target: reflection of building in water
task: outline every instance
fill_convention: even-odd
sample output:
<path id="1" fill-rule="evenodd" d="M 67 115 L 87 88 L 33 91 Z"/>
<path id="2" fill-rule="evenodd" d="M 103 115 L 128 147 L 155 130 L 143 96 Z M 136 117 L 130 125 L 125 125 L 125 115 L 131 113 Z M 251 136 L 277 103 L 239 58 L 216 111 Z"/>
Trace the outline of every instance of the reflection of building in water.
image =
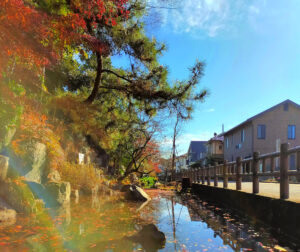
<path id="1" fill-rule="evenodd" d="M 192 221 L 201 221 L 207 223 L 208 228 L 211 228 L 214 232 L 214 237 L 218 236 L 223 240 L 223 244 L 231 247 L 234 251 L 239 251 L 243 248 L 247 248 L 252 249 L 255 251 L 262 251 L 262 244 L 257 240 L 253 239 L 251 232 L 255 230 L 249 230 L 249 226 L 237 223 L 232 218 L 229 214 L 223 214 L 219 210 L 217 211 L 212 207 L 203 206 L 200 202 L 190 199 L 184 203 L 188 209 L 189 214 Z"/>
<path id="2" fill-rule="evenodd" d="M 202 220 L 199 214 L 194 211 L 193 211 L 191 207 L 187 206 L 189 215 L 192 222 L 193 221 L 202 221 Z"/>

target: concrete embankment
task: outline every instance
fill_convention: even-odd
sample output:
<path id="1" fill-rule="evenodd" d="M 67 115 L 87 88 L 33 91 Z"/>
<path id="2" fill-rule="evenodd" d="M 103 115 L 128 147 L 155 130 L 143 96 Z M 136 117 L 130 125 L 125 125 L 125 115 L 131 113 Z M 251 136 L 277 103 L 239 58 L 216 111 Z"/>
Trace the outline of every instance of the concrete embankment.
<path id="1" fill-rule="evenodd" d="M 300 204 L 298 203 L 285 200 L 276 199 L 239 191 L 215 187 L 199 184 L 192 184 L 192 192 L 197 195 L 217 205 L 233 208 L 244 214 L 246 214 L 254 220 L 262 222 L 271 226 L 273 230 L 283 235 L 287 235 L 299 241 L 300 239 Z"/>

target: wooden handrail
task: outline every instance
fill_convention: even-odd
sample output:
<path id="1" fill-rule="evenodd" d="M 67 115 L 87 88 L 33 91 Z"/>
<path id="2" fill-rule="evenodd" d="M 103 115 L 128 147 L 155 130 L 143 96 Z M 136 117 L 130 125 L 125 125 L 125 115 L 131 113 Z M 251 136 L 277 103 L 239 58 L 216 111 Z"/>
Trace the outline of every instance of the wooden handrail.
<path id="1" fill-rule="evenodd" d="M 198 169 L 190 170 L 180 173 L 175 176 L 177 181 L 185 177 L 189 177 L 192 183 L 200 183 L 205 184 L 205 181 L 209 187 L 212 177 L 214 182 L 214 187 L 217 187 L 219 178 L 223 178 L 223 188 L 228 188 L 228 177 L 236 179 L 236 190 L 242 190 L 242 182 L 243 178 L 252 177 L 252 185 L 253 183 L 252 193 L 256 194 L 259 193 L 259 177 L 280 177 L 280 199 L 289 199 L 289 176 L 300 176 L 300 146 L 289 148 L 289 143 L 284 143 L 279 147 L 281 147 L 279 152 L 274 152 L 261 155 L 257 152 L 253 153 L 252 157 L 244 159 L 238 157 L 235 161 L 229 162 L 225 159 L 223 164 L 214 163 L 214 166 L 209 165 Z M 289 161 L 288 163 L 289 155 L 296 154 L 296 170 L 289 170 Z M 280 159 L 280 170 L 275 171 L 275 160 L 276 158 Z M 267 169 L 267 164 L 268 160 L 270 165 L 270 170 Z M 260 162 L 262 166 L 262 170 L 260 172 Z"/>

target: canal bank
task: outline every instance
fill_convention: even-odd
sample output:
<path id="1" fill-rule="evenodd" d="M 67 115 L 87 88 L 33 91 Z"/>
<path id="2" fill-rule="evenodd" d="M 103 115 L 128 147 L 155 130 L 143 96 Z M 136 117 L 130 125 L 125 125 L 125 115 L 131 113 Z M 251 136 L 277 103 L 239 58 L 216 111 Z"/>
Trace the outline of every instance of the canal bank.
<path id="1" fill-rule="evenodd" d="M 300 204 L 286 200 L 276 199 L 234 190 L 226 189 L 193 183 L 191 187 L 193 193 L 197 195 L 201 198 L 218 205 L 233 208 L 237 210 L 241 213 L 247 215 L 255 221 L 262 222 L 272 227 L 273 231 L 283 236 L 288 236 L 299 243 L 300 231 Z"/>

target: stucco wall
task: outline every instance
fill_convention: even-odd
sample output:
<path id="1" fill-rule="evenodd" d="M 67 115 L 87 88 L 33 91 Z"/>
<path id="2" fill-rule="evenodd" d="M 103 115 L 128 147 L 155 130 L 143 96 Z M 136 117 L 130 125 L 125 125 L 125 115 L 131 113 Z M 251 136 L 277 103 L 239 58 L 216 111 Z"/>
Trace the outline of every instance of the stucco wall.
<path id="1" fill-rule="evenodd" d="M 223 143 L 220 141 L 211 141 L 209 144 L 208 150 L 208 154 L 211 155 L 215 155 L 215 154 L 219 155 L 217 154 L 222 155 L 223 153 Z M 222 146 L 220 150 L 219 146 Z"/>
<path id="2" fill-rule="evenodd" d="M 289 104 L 289 110 L 284 112 L 283 105 L 253 120 L 254 146 L 254 150 L 258 151 L 262 154 L 276 151 L 276 139 L 280 139 L 280 143 L 290 142 L 290 147 L 300 146 L 300 110 L 293 105 Z M 257 139 L 257 126 L 260 124 L 266 124 L 266 139 Z M 296 125 L 296 138 L 293 140 L 288 138 L 287 131 L 288 133 L 288 125 Z"/>
<path id="3" fill-rule="evenodd" d="M 229 134 L 225 134 L 224 141 L 224 159 L 230 161 L 234 161 L 239 156 L 243 157 L 244 158 L 252 154 L 252 125 L 248 124 L 233 131 L 228 133 Z M 244 138 L 245 136 L 244 142 L 241 142 L 241 130 L 243 130 L 243 128 L 245 133 Z M 229 144 L 227 148 L 226 144 L 226 138 L 230 139 L 229 140 Z M 241 148 L 236 148 L 237 144 L 241 144 Z"/>

